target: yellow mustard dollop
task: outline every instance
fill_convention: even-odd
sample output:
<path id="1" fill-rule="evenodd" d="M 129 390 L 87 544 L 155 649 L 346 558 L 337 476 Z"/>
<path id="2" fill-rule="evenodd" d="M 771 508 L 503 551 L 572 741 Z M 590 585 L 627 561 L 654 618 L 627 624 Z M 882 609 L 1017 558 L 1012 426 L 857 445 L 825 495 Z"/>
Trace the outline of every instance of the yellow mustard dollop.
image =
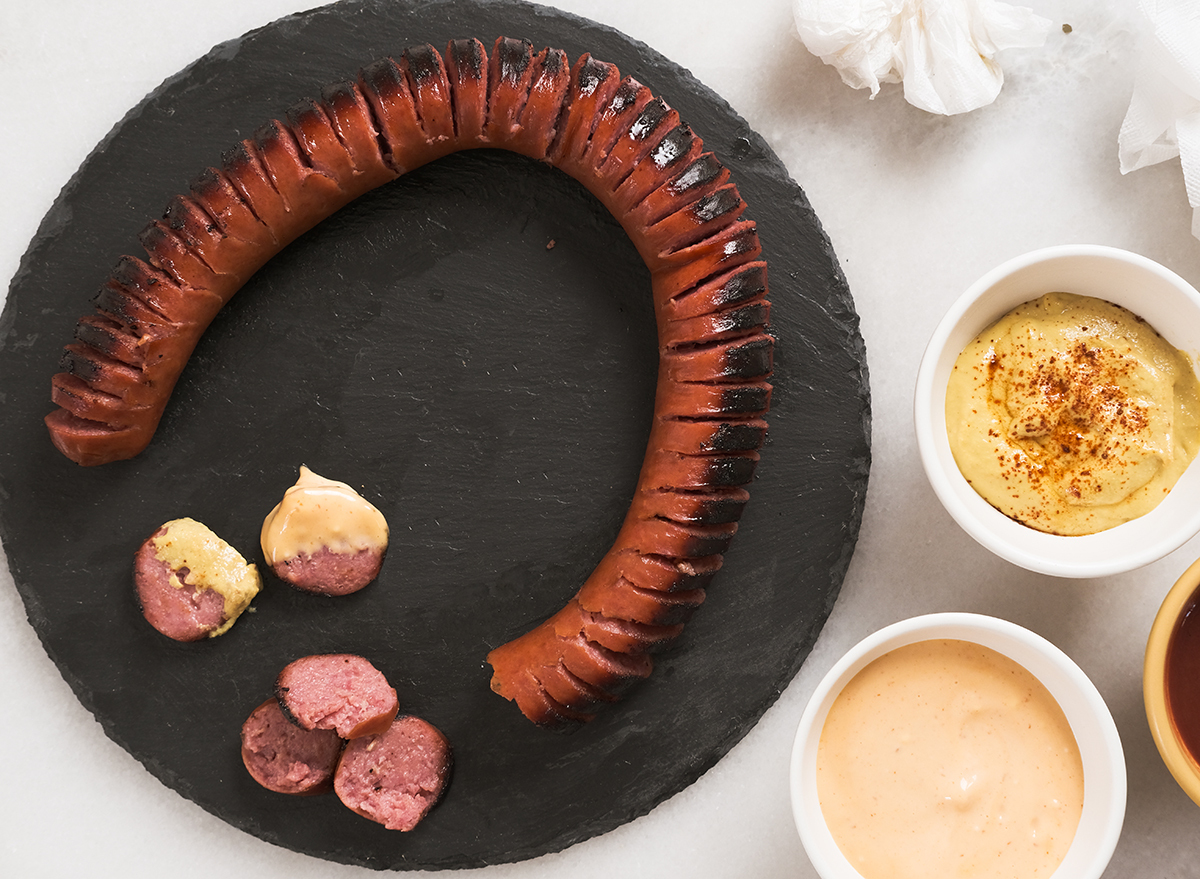
<path id="1" fill-rule="evenodd" d="M 166 563 L 171 570 L 170 583 L 174 588 L 182 588 L 185 584 L 200 590 L 209 589 L 223 596 L 225 623 L 208 634 L 215 637 L 227 631 L 260 591 L 262 583 L 256 565 L 247 562 L 240 553 L 205 525 L 187 517 L 168 521 L 152 539 L 156 557 Z M 187 573 L 181 581 L 177 571 L 187 568 Z"/>

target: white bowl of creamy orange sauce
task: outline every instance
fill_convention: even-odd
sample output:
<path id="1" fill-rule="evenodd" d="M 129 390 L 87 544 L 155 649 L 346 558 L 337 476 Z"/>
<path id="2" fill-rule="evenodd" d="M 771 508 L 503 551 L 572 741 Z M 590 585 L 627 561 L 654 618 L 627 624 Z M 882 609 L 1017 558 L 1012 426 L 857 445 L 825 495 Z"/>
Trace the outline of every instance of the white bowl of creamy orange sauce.
<path id="1" fill-rule="evenodd" d="M 949 876 L 1084 879 L 1101 876 L 1119 839 L 1126 805 L 1126 770 L 1121 743 L 1113 719 L 1095 686 L 1067 655 L 1037 634 L 1010 622 L 978 614 L 946 613 L 917 617 L 888 626 L 858 643 L 829 671 L 814 692 L 801 719 L 792 754 L 790 780 L 794 819 L 808 856 L 822 879 L 901 879 Z"/>
<path id="2" fill-rule="evenodd" d="M 1200 466 L 1194 463 L 1200 444 L 1200 395 L 1195 362 L 1200 354 L 1200 292 L 1176 274 L 1143 256 L 1104 246 L 1074 245 L 1043 249 L 1011 260 L 983 276 L 960 297 L 935 330 L 920 366 L 914 401 L 915 428 L 922 464 L 939 500 L 963 529 L 990 551 L 1026 569 L 1061 577 L 1098 577 L 1134 569 L 1164 557 L 1200 531 Z"/>

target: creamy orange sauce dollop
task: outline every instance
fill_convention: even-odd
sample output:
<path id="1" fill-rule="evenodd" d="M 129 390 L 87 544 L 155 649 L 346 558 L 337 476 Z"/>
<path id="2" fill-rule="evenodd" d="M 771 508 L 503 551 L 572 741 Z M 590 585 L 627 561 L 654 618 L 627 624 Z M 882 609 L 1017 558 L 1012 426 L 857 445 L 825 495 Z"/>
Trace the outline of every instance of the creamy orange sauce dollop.
<path id="1" fill-rule="evenodd" d="M 1052 292 L 1016 308 L 978 336 L 958 357 L 946 388 L 946 423 L 951 450 L 961 473 L 983 498 L 1004 514 L 1036 530 L 1061 535 L 1095 534 L 1152 511 L 1166 496 L 1200 449 L 1200 385 L 1191 362 L 1148 324 L 1127 310 L 1098 298 Z"/>
<path id="2" fill-rule="evenodd" d="M 297 482 L 286 491 L 282 500 L 265 518 L 260 537 L 264 556 L 270 564 L 305 555 L 311 556 L 324 546 L 336 553 L 349 554 L 368 549 L 381 550 L 386 549 L 389 537 L 388 525 L 382 513 L 348 484 L 323 477 L 301 465 Z"/>
<path id="3" fill-rule="evenodd" d="M 822 730 L 817 757 L 817 787 L 823 816 L 840 850 L 865 879 L 918 879 L 962 877 L 977 879 L 1036 879 L 1052 874 L 1070 847 L 1082 812 L 1084 781 L 1081 755 L 1065 714 L 1048 691 L 1027 669 L 992 649 L 962 640 L 928 640 L 896 648 L 863 668 L 835 699 Z"/>

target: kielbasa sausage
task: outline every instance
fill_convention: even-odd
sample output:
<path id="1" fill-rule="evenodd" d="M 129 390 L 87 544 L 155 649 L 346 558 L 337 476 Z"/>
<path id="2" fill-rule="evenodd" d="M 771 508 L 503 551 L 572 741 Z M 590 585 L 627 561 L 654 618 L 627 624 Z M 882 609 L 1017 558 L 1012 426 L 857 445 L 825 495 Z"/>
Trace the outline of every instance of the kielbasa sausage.
<path id="1" fill-rule="evenodd" d="M 564 52 L 501 36 L 488 52 L 478 39 L 452 40 L 443 54 L 426 44 L 369 64 L 353 80 L 327 86 L 317 98 L 301 101 L 225 153 L 220 167 L 206 169 L 141 236 L 145 257 L 124 257 L 101 288 L 94 313 L 81 320 L 52 385 L 52 399 L 60 408 L 45 418 L 54 442 L 70 459 L 87 466 L 134 456 L 149 443 L 188 356 L 217 311 L 278 250 L 358 195 L 451 152 L 482 147 L 504 148 L 549 163 L 582 183 L 619 221 L 649 269 L 660 352 L 653 430 L 630 509 L 617 540 L 568 606 L 531 632 L 490 652 L 493 688 L 541 726 L 568 726 L 584 721 L 652 668 L 648 650 L 668 643 L 703 600 L 704 588 L 733 539 L 767 428 L 774 341 L 769 332 L 768 279 L 757 229 L 729 171 L 668 103 L 614 65 L 585 54 L 571 65 Z"/>

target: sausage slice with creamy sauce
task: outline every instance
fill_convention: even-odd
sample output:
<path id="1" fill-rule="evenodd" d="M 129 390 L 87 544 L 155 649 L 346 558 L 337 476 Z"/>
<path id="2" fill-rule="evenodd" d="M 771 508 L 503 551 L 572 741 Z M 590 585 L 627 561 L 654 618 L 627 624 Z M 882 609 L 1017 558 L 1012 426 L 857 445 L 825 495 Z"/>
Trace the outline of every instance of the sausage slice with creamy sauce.
<path id="1" fill-rule="evenodd" d="M 388 543 L 388 525 L 382 513 L 347 484 L 322 477 L 301 465 L 298 481 L 286 491 L 283 499 L 264 520 L 261 535 L 262 553 L 275 574 L 289 584 L 303 591 L 334 596 L 348 595 L 361 589 L 378 577 Z"/>

